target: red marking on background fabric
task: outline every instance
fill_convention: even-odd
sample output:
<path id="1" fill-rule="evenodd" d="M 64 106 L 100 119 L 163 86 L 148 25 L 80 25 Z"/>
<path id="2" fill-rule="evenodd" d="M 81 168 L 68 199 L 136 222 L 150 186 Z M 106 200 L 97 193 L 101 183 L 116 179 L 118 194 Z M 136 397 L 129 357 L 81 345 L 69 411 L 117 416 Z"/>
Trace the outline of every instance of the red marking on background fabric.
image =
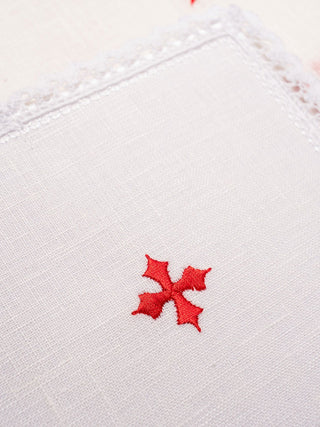
<path id="1" fill-rule="evenodd" d="M 312 67 L 315 72 L 319 75 L 320 75 L 320 61 L 316 61 L 312 63 Z"/>
<path id="2" fill-rule="evenodd" d="M 196 0 L 191 0 L 191 4 L 193 4 L 195 1 Z"/>
<path id="3" fill-rule="evenodd" d="M 201 270 L 188 266 L 183 272 L 181 279 L 174 283 L 171 280 L 168 271 L 168 262 L 163 262 L 157 261 L 146 255 L 148 262 L 147 268 L 143 276 L 151 279 L 159 283 L 163 291 L 158 293 L 144 293 L 139 295 L 140 301 L 138 309 L 132 312 L 133 316 L 140 313 L 148 315 L 155 319 L 159 317 L 163 309 L 163 305 L 173 299 L 177 312 L 177 322 L 179 325 L 189 323 L 193 325 L 201 332 L 198 322 L 198 316 L 204 310 L 194 305 L 183 296 L 183 292 L 187 290 L 194 290 L 201 291 L 206 289 L 205 280 L 205 276 L 212 269 Z"/>

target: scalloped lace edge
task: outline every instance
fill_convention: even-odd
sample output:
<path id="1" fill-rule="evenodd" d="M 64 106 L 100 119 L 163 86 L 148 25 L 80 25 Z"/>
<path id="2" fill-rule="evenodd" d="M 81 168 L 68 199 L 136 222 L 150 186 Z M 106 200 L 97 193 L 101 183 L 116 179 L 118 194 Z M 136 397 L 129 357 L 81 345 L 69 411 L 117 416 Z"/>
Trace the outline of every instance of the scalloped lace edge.
<path id="1" fill-rule="evenodd" d="M 264 28 L 256 16 L 248 12 L 242 11 L 234 6 L 228 8 L 214 7 L 205 14 L 182 19 L 178 24 L 155 32 L 145 40 L 138 40 L 117 51 L 112 51 L 88 64 L 75 64 L 63 74 L 52 76 L 44 81 L 36 88 L 16 93 L 7 104 L 0 107 L 0 142 L 5 142 L 59 116 L 59 111 L 69 112 L 70 106 L 80 102 L 84 102 L 100 92 L 124 82 L 128 79 L 184 53 L 199 47 L 221 36 L 229 36 L 239 44 L 250 57 L 248 61 L 272 92 L 317 151 L 320 151 L 319 125 L 320 121 L 320 81 L 310 73 L 306 72 L 298 59 L 286 52 L 281 41 L 275 36 Z"/>

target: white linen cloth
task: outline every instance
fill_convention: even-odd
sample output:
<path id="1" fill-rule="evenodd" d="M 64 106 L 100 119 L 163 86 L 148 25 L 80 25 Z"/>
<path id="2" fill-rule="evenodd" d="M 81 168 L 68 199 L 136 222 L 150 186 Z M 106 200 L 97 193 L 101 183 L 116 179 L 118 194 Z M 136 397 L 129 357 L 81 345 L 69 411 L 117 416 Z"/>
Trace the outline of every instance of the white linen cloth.
<path id="1" fill-rule="evenodd" d="M 264 63 L 239 44 L 240 36 L 222 35 L 202 43 L 126 81 L 63 112 L 51 114 L 47 123 L 34 121 L 0 146 L 0 390 L 0 425 L 130 425 L 315 426 L 320 422 L 319 242 L 319 154 L 315 150 L 317 131 L 310 136 L 297 112 L 305 109 L 288 90 L 286 101 L 279 100 L 280 84 Z M 171 278 L 178 279 L 185 267 L 212 268 L 206 279 L 207 291 L 187 293 L 188 299 L 204 309 L 199 318 L 201 334 L 191 325 L 177 325 L 173 303 L 166 304 L 162 316 L 156 320 L 144 315 L 131 316 L 138 304 L 138 293 L 160 291 L 156 283 L 142 276 L 146 268 L 145 253 L 160 261 L 168 261 Z"/>
<path id="2" fill-rule="evenodd" d="M 196 0 L 192 6 L 189 0 L 94 0 L 94 4 L 87 0 L 1 0 L 0 12 L 0 103 L 6 101 L 11 94 L 25 87 L 38 86 L 38 80 L 54 72 L 62 72 L 70 63 L 90 61 L 94 55 L 99 55 L 103 51 L 114 49 L 135 38 L 146 37 L 155 28 L 171 25 L 184 15 L 203 12 L 214 5 L 228 6 L 231 0 Z M 310 0 L 306 2 L 299 0 L 270 0 L 266 1 L 248 0 L 237 0 L 236 4 L 242 8 L 252 11 L 262 18 L 268 28 L 277 34 L 285 43 L 289 51 L 300 57 L 309 69 L 313 63 L 320 63 L 320 4 L 318 0 Z"/>

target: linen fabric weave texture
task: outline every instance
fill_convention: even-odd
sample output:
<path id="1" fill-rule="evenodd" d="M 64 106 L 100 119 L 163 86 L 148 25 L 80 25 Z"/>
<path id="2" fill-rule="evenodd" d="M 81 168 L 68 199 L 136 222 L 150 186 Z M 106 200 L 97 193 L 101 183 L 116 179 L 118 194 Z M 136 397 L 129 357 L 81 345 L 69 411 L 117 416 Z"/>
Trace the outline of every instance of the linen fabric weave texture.
<path id="1" fill-rule="evenodd" d="M 301 120 L 291 111 L 302 110 L 288 91 L 286 105 L 279 101 L 274 76 L 230 35 L 221 36 L 171 58 L 108 92 L 89 99 L 46 123 L 19 133 L 0 146 L 0 308 L 0 425 L 202 425 L 233 426 L 260 425 L 314 426 L 320 421 L 319 389 L 320 379 L 319 295 L 319 157 L 306 133 L 297 126 Z M 158 292 L 158 285 L 140 275 L 146 266 L 145 253 L 158 260 L 169 260 L 169 273 L 173 281 L 178 280 L 187 265 L 213 269 L 206 279 L 206 292 L 186 292 L 187 300 L 204 309 L 201 315 L 201 334 L 191 325 L 178 326 L 172 301 L 164 306 L 162 315 L 155 321 L 148 316 L 132 316 L 140 292 Z"/>

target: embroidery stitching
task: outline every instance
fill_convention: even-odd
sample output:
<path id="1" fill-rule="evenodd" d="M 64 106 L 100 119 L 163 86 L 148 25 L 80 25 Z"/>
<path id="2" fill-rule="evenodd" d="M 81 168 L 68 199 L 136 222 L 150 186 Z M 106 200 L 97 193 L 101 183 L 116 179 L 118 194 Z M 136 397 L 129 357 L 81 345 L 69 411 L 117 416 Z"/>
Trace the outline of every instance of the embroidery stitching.
<path id="1" fill-rule="evenodd" d="M 158 318 L 162 312 L 164 304 L 173 299 L 177 312 L 177 321 L 178 325 L 189 323 L 193 325 L 201 332 L 198 322 L 198 317 L 203 309 L 194 305 L 183 296 L 183 292 L 187 290 L 194 290 L 201 291 L 206 289 L 205 280 L 206 274 L 211 271 L 211 268 L 204 270 L 196 269 L 190 266 L 184 269 L 181 279 L 173 283 L 170 278 L 168 271 L 168 262 L 162 262 L 152 259 L 149 255 L 145 255 L 148 261 L 146 272 L 141 276 L 147 277 L 159 283 L 163 291 L 156 293 L 144 293 L 139 295 L 140 301 L 138 309 L 132 312 L 132 316 L 141 313 L 151 316 L 154 319 Z"/>

